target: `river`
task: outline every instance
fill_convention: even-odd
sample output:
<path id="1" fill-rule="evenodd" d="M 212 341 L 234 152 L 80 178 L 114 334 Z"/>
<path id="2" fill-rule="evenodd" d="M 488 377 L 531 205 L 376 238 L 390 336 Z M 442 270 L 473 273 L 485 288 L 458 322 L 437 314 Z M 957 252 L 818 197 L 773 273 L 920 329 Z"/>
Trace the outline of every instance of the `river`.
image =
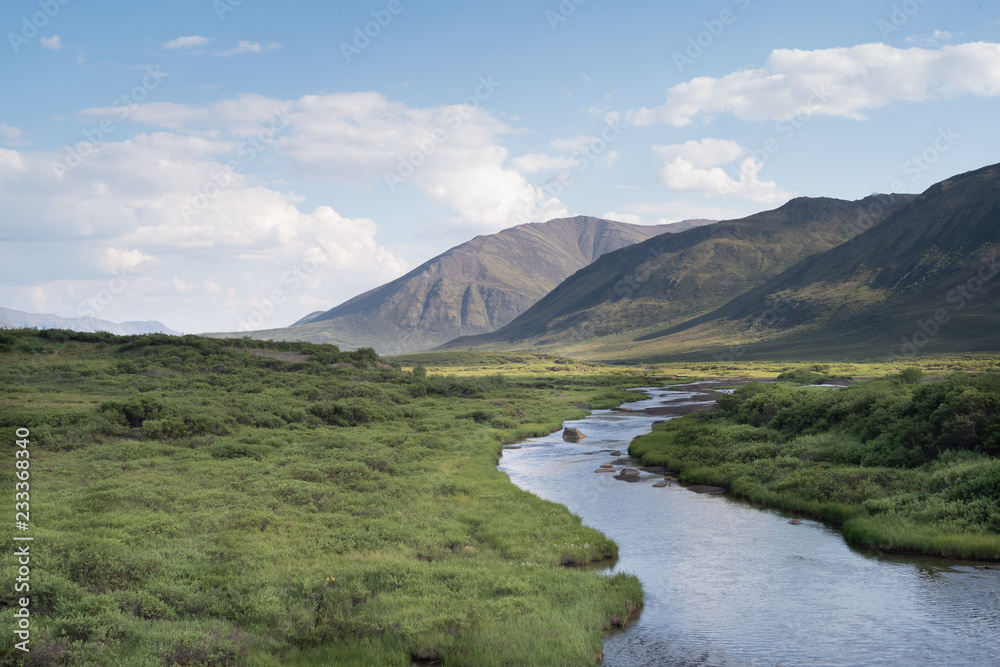
<path id="1" fill-rule="evenodd" d="M 506 449 L 499 466 L 517 486 L 562 505 L 619 543 L 619 557 L 607 572 L 627 571 L 640 577 L 646 601 L 639 616 L 622 630 L 605 636 L 605 667 L 651 665 L 1000 665 L 1000 569 L 976 569 L 977 563 L 929 558 L 881 555 L 848 546 L 837 529 L 820 522 L 757 507 L 724 495 L 696 494 L 675 483 L 664 488 L 652 487 L 664 477 L 644 472 L 636 484 L 593 472 L 600 465 L 618 459 L 610 450 L 626 451 L 631 438 L 649 431 L 657 416 L 598 410 L 585 419 L 564 424 L 578 428 L 588 436 L 576 443 L 563 441 L 560 432 L 519 443 L 520 449 Z M 650 399 L 625 405 L 637 410 L 663 405 L 664 400 L 697 403 L 697 394 L 644 387 Z M 787 523 L 797 517 L 802 525 Z"/>

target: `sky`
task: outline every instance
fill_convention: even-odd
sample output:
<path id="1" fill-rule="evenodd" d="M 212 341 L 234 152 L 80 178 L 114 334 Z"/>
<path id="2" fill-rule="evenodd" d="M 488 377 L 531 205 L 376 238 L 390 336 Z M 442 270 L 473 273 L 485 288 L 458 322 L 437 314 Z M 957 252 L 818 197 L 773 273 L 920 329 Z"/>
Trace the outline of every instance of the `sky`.
<path id="1" fill-rule="evenodd" d="M 0 18 L 0 307 L 116 321 L 157 320 L 182 333 L 279 328 L 395 278 L 454 245 L 516 225 L 581 214 L 645 225 L 695 218 L 730 219 L 777 207 L 796 196 L 859 199 L 876 192 L 919 192 L 949 176 L 1000 162 L 1000 7 L 997 3 L 929 0 L 852 0 L 836 3 L 729 0 L 696 3 L 578 0 L 488 3 L 405 0 L 352 2 L 195 0 L 149 3 L 69 0 L 7 0 Z"/>

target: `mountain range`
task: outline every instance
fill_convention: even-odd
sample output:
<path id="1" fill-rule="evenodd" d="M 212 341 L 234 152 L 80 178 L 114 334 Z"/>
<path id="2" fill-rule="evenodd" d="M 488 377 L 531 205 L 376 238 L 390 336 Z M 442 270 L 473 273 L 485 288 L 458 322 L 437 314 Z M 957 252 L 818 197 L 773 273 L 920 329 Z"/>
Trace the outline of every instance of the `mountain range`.
<path id="1" fill-rule="evenodd" d="M 584 216 L 519 225 L 491 235 L 478 236 L 435 257 L 397 279 L 351 299 L 328 311 L 311 313 L 290 327 L 253 332 L 253 337 L 333 343 L 344 349 L 373 346 L 380 354 L 396 354 L 432 348 L 460 336 L 490 332 L 509 323 L 572 274 L 606 254 L 657 235 L 678 233 L 712 223 L 708 220 L 693 220 L 654 226 L 637 225 Z M 243 334 L 205 334 L 213 336 Z"/>
<path id="2" fill-rule="evenodd" d="M 443 347 L 457 349 L 512 347 L 549 350 L 570 356 L 612 358 L 635 347 L 635 339 L 707 313 L 769 280 L 805 258 L 841 245 L 911 202 L 914 195 L 874 195 L 858 201 L 804 197 L 791 200 L 780 208 L 676 234 L 662 235 L 606 255 L 566 280 L 509 324 L 491 333 L 452 340 Z"/>
<path id="3" fill-rule="evenodd" d="M 446 345 L 449 349 L 508 348 L 549 350 L 572 356 L 613 361 L 779 359 L 877 359 L 909 357 L 926 352 L 996 352 L 1000 343 L 1000 289 L 1000 165 L 993 165 L 938 182 L 919 196 L 883 195 L 851 203 L 799 198 L 774 211 L 677 235 L 664 245 L 657 238 L 611 254 L 569 279 L 508 325 L 488 335 L 458 339 Z M 790 224 L 798 234 L 830 215 L 858 233 L 820 252 L 792 251 L 773 234 Z M 765 275 L 768 241 L 783 247 L 776 257 L 799 260 L 771 276 Z M 756 230 L 753 247 L 760 251 L 758 263 L 747 258 L 750 248 L 739 243 L 751 236 L 748 224 Z M 732 268 L 733 289 L 726 291 L 722 264 Z M 702 247 L 698 260 L 684 264 L 684 253 Z"/>
<path id="4" fill-rule="evenodd" d="M 119 335 L 126 335 L 156 333 L 163 333 L 171 335 L 182 335 L 157 321 L 129 321 L 118 323 L 93 317 L 67 318 L 47 313 L 31 313 L 0 307 L 0 328 L 17 328 L 62 329 L 83 332 L 103 331 Z"/>

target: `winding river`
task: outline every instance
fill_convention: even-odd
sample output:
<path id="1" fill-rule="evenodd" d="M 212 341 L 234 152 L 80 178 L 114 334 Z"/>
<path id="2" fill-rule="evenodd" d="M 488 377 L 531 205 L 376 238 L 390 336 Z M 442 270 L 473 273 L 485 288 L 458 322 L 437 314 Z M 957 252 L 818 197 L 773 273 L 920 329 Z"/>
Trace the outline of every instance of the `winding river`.
<path id="1" fill-rule="evenodd" d="M 619 558 L 607 572 L 628 571 L 641 578 L 646 603 L 639 617 L 622 630 L 606 635 L 604 666 L 629 665 L 1000 665 L 1000 569 L 976 569 L 980 563 L 875 554 L 848 546 L 835 528 L 800 516 L 801 525 L 788 524 L 794 515 L 762 509 L 726 496 L 694 493 L 677 484 L 655 489 L 664 476 L 644 472 L 636 484 L 593 472 L 598 466 L 618 459 L 611 450 L 626 451 L 631 438 L 649 431 L 657 417 L 639 411 L 673 401 L 671 405 L 703 403 L 693 386 L 691 392 L 646 388 L 649 399 L 625 405 L 637 413 L 598 410 L 584 420 L 568 423 L 588 436 L 576 443 L 564 441 L 560 433 L 525 441 L 505 451 L 499 466 L 517 486 L 563 505 L 619 544 Z"/>

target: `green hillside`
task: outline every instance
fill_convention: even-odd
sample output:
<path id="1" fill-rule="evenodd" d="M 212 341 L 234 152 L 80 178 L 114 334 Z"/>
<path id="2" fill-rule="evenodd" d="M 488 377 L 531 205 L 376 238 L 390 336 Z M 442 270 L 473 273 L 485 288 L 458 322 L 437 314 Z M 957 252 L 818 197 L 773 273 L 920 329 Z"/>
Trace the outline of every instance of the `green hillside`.
<path id="1" fill-rule="evenodd" d="M 624 358 L 663 359 L 717 355 L 749 358 L 820 359 L 910 357 L 924 353 L 996 352 L 1000 338 L 1000 310 L 997 303 L 1000 248 L 1000 166 L 995 165 L 950 178 L 929 188 L 909 205 L 846 244 L 808 258 L 778 276 L 704 316 L 639 338 Z"/>
<path id="2" fill-rule="evenodd" d="M 612 357 L 630 349 L 635 338 L 683 322 L 714 309 L 766 281 L 810 255 L 836 246 L 874 225 L 909 202 L 912 195 L 877 195 L 853 202 L 826 198 L 798 198 L 775 210 L 680 233 L 663 235 L 606 255 L 573 275 L 510 324 L 489 334 L 456 339 L 443 347 L 447 349 L 506 348 L 544 349 L 579 357 Z"/>

